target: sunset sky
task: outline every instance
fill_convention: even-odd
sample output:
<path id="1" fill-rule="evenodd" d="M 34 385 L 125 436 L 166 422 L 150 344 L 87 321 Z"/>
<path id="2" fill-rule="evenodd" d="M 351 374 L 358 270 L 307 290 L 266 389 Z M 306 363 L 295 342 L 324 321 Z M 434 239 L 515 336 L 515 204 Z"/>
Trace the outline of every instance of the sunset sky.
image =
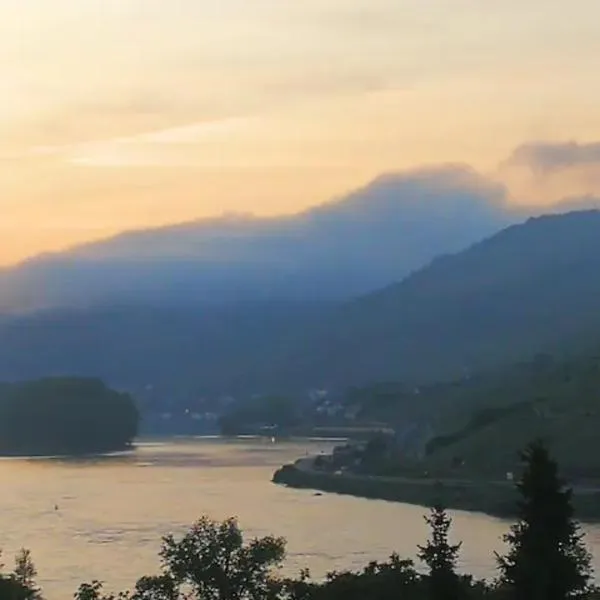
<path id="1" fill-rule="evenodd" d="M 152 226 L 229 212 L 265 214 L 289 213 L 339 195 L 382 172 L 441 162 L 465 162 L 491 177 L 505 177 L 499 166 L 509 157 L 539 167 L 549 155 L 517 147 L 527 143 L 570 144 L 567 158 L 551 154 L 552 170 L 557 159 L 568 173 L 560 181 L 546 178 L 548 168 L 534 172 L 534 186 L 513 188 L 513 201 L 541 202 L 559 194 L 600 194 L 600 63 L 599 0 L 161 0 L 1 0 L 0 5 L 0 235 L 0 263 L 10 263 L 37 252 L 56 249 L 130 228 Z"/>

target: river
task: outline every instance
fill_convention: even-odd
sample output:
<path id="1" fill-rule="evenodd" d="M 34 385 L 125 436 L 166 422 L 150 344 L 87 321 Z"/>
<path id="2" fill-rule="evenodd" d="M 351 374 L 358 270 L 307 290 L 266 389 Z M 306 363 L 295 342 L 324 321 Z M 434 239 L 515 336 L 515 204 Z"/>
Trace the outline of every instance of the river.
<path id="1" fill-rule="evenodd" d="M 330 570 L 361 567 L 372 559 L 385 559 L 395 550 L 403 557 L 414 557 L 417 545 L 425 540 L 428 533 L 420 507 L 284 488 L 269 482 L 274 468 L 302 456 L 332 449 L 332 441 L 292 441 L 273 444 L 266 440 L 246 439 L 231 440 L 199 438 L 140 443 L 134 452 L 121 455 L 83 459 L 0 459 L 1 498 L 0 503 L 0 544 L 5 564 L 10 565 L 13 553 L 23 546 L 31 549 L 39 572 L 39 579 L 48 600 L 70 599 L 81 581 L 102 580 L 111 592 L 129 588 L 140 575 L 157 573 L 160 537 L 169 532 L 180 533 L 203 513 L 217 520 L 236 515 L 248 536 L 281 535 L 288 539 L 288 557 L 285 568 L 291 574 L 307 566 L 316 577 Z M 493 550 L 502 550 L 501 537 L 509 524 L 481 514 L 454 512 L 454 539 L 462 541 L 461 569 L 486 578 L 494 574 Z M 586 526 L 587 542 L 595 557 L 595 567 L 600 568 L 600 526 Z"/>

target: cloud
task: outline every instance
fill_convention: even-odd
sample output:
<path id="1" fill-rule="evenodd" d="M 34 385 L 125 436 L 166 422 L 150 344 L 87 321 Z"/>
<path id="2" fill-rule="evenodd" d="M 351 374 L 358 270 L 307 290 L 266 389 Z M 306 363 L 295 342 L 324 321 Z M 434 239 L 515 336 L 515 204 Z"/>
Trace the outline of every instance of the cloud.
<path id="1" fill-rule="evenodd" d="M 33 144 L 55 144 L 93 140 L 102 135 L 117 136 L 249 113 L 268 114 L 284 105 L 340 94 L 357 94 L 406 84 L 402 73 L 391 73 L 394 53 L 389 45 L 378 51 L 379 41 L 361 41 L 361 52 L 356 52 L 356 37 L 335 31 L 313 37 L 300 25 L 303 14 L 313 14 L 317 20 L 323 10 L 316 4 L 298 11 L 271 0 L 258 0 L 250 6 L 238 0 L 225 0 L 216 4 L 183 0 L 173 5 L 153 0 L 124 0 L 118 3 L 79 2 L 75 0 L 59 0 L 50 7 L 38 6 L 37 0 L 24 0 L 10 9 L 0 6 L 0 22 L 6 23 L 0 41 L 0 63 L 3 67 L 0 137 L 16 145 L 31 138 Z"/>
<path id="2" fill-rule="evenodd" d="M 535 141 L 518 146 L 507 159 L 500 164 L 497 175 L 509 188 L 513 199 L 522 204 L 554 204 L 565 201 L 578 203 L 580 198 L 593 198 L 600 197 L 600 142 L 580 143 L 575 141 L 555 142 Z"/>
<path id="3" fill-rule="evenodd" d="M 363 69 L 350 65 L 333 66 L 325 64 L 308 69 L 297 66 L 284 73 L 277 71 L 254 75 L 254 87 L 250 85 L 234 102 L 218 89 L 208 99 L 191 90 L 187 99 L 174 93 L 169 97 L 148 91 L 131 94 L 124 93 L 118 98 L 107 96 L 78 102 L 47 113 L 35 120 L 32 128 L 44 141 L 31 147 L 31 155 L 61 155 L 65 161 L 72 164 L 100 167 L 154 165 L 188 166 L 199 165 L 205 166 L 218 163 L 222 148 L 226 150 L 239 138 L 247 139 L 249 133 L 260 148 L 263 139 L 290 134 L 297 139 L 299 127 L 293 123 L 294 115 L 303 110 L 311 111 L 314 106 L 328 106 L 346 99 L 365 97 L 385 91 L 408 91 L 408 84 L 404 87 L 389 80 L 384 71 Z M 203 145 L 217 139 L 221 147 L 216 154 L 213 148 L 203 148 L 202 156 L 194 156 L 194 145 Z M 256 149 L 248 148 L 248 155 L 257 155 Z M 287 116 L 287 123 L 279 123 Z M 182 150 L 186 145 L 188 154 Z"/>
<path id="4" fill-rule="evenodd" d="M 236 298 L 259 299 L 272 294 L 293 298 L 348 297 L 384 286 L 422 265 L 441 253 L 453 252 L 492 233 L 508 222 L 501 202 L 502 191 L 468 168 L 458 164 L 389 173 L 350 194 L 328 204 L 289 216 L 258 218 L 236 216 L 126 233 L 105 241 L 76 248 L 66 255 L 47 256 L 28 261 L 14 279 L 4 280 L 5 295 L 0 300 L 5 307 L 17 297 L 19 307 L 27 296 L 34 303 L 45 302 L 52 306 L 109 298 L 118 302 L 151 294 L 174 296 L 169 290 L 177 289 L 185 275 L 187 300 L 200 304 L 203 298 L 229 298 L 233 289 Z M 40 290 L 47 278 L 39 278 L 39 272 L 52 274 L 53 285 Z M 61 283 L 75 280 L 81 285 L 76 288 Z"/>
<path id="5" fill-rule="evenodd" d="M 600 167 L 600 142 L 587 143 L 581 144 L 575 141 L 558 143 L 554 142 L 535 142 L 522 145 L 515 149 L 512 154 L 506 162 L 506 166 L 514 166 L 527 168 L 537 175 L 545 175 L 562 170 L 570 169 L 578 167 Z"/>
<path id="6" fill-rule="evenodd" d="M 581 197 L 568 197 L 563 199 L 554 205 L 548 208 L 548 212 L 564 212 L 588 210 L 595 210 L 600 209 L 600 195 L 596 196 L 590 195 L 586 195 Z"/>
<path id="7" fill-rule="evenodd" d="M 80 143 L 59 145 L 38 146 L 31 149 L 31 155 L 57 156 L 72 164 L 100 167 L 158 166 L 185 166 L 197 164 L 187 150 L 187 146 L 200 144 L 216 137 L 218 138 L 252 125 L 254 119 L 247 117 L 232 117 L 149 131 L 135 135 L 104 139 L 92 140 Z"/>

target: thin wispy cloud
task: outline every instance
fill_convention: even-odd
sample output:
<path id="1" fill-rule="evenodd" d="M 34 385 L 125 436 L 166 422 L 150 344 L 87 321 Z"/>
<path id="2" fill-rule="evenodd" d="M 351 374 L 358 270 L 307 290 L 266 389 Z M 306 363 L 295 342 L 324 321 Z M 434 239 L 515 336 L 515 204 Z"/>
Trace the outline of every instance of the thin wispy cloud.
<path id="1" fill-rule="evenodd" d="M 85 160 L 85 155 L 121 150 L 138 150 L 149 149 L 154 146 L 166 146 L 196 144 L 216 136 L 225 136 L 233 131 L 241 129 L 252 124 L 252 118 L 244 117 L 238 117 L 213 121 L 194 123 L 188 125 L 157 130 L 141 133 L 136 135 L 87 141 L 82 143 L 58 145 L 38 146 L 31 149 L 32 155 L 59 155 L 70 161 Z"/>
<path id="2" fill-rule="evenodd" d="M 516 149 L 508 160 L 506 164 L 528 168 L 534 172 L 541 175 L 572 168 L 593 166 L 600 167 L 600 142 L 586 143 L 579 143 L 574 141 L 566 142 L 537 142 L 521 145 Z"/>
<path id="3" fill-rule="evenodd" d="M 576 141 L 536 141 L 520 145 L 515 149 L 507 159 L 502 162 L 499 168 L 499 176 L 509 183 L 516 198 L 534 203 L 546 203 L 555 202 L 565 198 L 576 198 L 574 205 L 582 203 L 580 199 L 590 196 L 600 198 L 600 142 L 580 143 Z M 583 204 L 589 204 L 588 200 Z"/>

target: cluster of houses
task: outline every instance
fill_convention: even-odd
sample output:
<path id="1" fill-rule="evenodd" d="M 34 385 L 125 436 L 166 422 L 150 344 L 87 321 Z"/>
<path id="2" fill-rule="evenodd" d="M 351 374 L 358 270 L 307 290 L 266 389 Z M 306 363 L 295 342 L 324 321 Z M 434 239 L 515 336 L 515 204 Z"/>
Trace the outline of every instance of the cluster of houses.
<path id="1" fill-rule="evenodd" d="M 350 472 L 372 472 L 385 465 L 393 465 L 400 466 L 407 461 L 424 458 L 426 444 L 434 434 L 432 429 L 427 423 L 423 424 L 414 423 L 399 428 L 395 430 L 383 427 L 379 430 L 373 430 L 368 437 L 347 442 L 336 447 L 331 454 L 317 457 L 314 464 L 315 468 L 326 471 L 339 473 Z"/>

